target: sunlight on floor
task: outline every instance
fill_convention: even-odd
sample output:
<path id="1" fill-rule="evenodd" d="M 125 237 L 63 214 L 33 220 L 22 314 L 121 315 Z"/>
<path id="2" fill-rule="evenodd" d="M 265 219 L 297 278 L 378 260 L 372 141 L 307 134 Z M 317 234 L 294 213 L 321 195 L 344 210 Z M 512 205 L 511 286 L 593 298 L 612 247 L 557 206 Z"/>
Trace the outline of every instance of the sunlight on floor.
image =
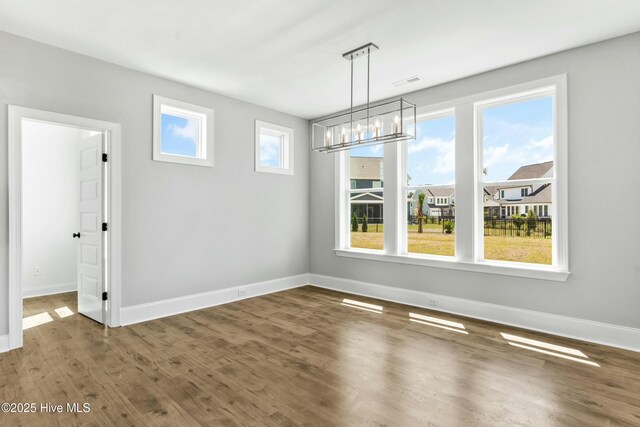
<path id="1" fill-rule="evenodd" d="M 74 314 L 74 312 L 66 306 L 62 307 L 55 309 L 55 311 L 60 318 L 64 318 L 70 316 Z"/>
<path id="2" fill-rule="evenodd" d="M 23 319 L 23 330 L 25 330 L 44 324 L 48 323 L 54 320 L 47 312 L 44 312 L 39 314 L 30 316 Z"/>
<path id="3" fill-rule="evenodd" d="M 581 357 L 588 358 L 584 353 L 579 350 L 561 346 L 540 341 L 509 334 L 501 333 L 504 339 L 511 341 L 538 347 L 544 348 L 548 350 L 556 351 L 573 355 Z"/>
<path id="4" fill-rule="evenodd" d="M 423 321 L 435 323 L 460 329 L 465 329 L 464 325 L 461 323 L 442 319 L 430 316 L 423 315 L 415 313 L 409 313 L 410 318 L 418 319 Z"/>
<path id="5" fill-rule="evenodd" d="M 469 335 L 462 323 L 451 321 L 430 316 L 423 315 L 415 313 L 409 313 L 410 321 L 416 323 L 432 326 L 447 330 L 464 334 Z"/>
<path id="6" fill-rule="evenodd" d="M 600 367 L 600 365 L 590 360 L 585 360 L 589 358 L 582 351 L 575 349 L 561 346 L 540 341 L 509 334 L 501 333 L 502 337 L 507 340 L 510 345 L 516 347 L 533 351 L 544 354 L 593 366 Z"/>
<path id="7" fill-rule="evenodd" d="M 344 298 L 341 304 L 349 307 L 376 313 L 381 314 L 383 310 L 383 307 L 379 305 L 371 304 Z"/>

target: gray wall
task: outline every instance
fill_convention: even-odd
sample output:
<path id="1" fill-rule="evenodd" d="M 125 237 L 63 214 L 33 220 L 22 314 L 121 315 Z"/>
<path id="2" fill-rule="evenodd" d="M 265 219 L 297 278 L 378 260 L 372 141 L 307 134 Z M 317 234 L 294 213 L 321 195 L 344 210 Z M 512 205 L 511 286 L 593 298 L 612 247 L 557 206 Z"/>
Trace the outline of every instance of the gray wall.
<path id="1" fill-rule="evenodd" d="M 334 156 L 317 153 L 311 153 L 311 185 L 310 272 L 316 273 L 550 313 L 633 327 L 640 327 L 640 192 L 637 187 L 640 183 L 640 33 L 545 57 L 410 94 L 405 98 L 422 106 L 563 73 L 568 73 L 569 143 L 569 215 L 570 269 L 572 273 L 567 282 L 554 282 L 478 273 L 379 262 L 337 257 L 332 251 L 334 244 Z"/>
<path id="2" fill-rule="evenodd" d="M 308 200 L 309 178 L 308 121 L 233 99 L 183 85 L 0 32 L 0 168 L 5 171 L 0 174 L 0 335 L 7 333 L 8 262 L 7 105 L 11 104 L 121 123 L 123 164 L 123 231 L 122 306 L 127 306 L 308 272 Z M 215 168 L 208 168 L 152 161 L 152 93 L 215 108 Z M 254 119 L 260 119 L 291 127 L 295 129 L 295 176 L 254 173 Z"/>

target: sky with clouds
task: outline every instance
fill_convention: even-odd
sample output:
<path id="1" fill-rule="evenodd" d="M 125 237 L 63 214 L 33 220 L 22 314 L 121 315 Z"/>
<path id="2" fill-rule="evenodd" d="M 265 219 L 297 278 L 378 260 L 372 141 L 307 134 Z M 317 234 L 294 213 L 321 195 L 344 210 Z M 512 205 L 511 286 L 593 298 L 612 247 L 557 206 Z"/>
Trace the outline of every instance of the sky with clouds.
<path id="1" fill-rule="evenodd" d="M 162 140 L 162 145 L 161 150 L 163 153 L 187 156 L 196 156 L 196 141 L 197 123 L 195 119 L 188 119 L 168 114 L 162 114 L 161 122 Z"/>
<path id="2" fill-rule="evenodd" d="M 553 160 L 553 147 L 552 98 L 546 97 L 538 99 L 518 102 L 486 109 L 483 116 L 483 165 L 486 169 L 485 182 L 506 180 L 521 166 Z M 409 185 L 442 185 L 455 183 L 455 119 L 453 115 L 419 122 L 417 129 L 418 138 L 408 142 L 407 172 L 411 178 Z M 383 157 L 383 145 L 351 149 L 351 156 Z"/>
<path id="3" fill-rule="evenodd" d="M 434 185 L 451 184 L 455 182 L 455 116 L 449 116 L 418 122 L 417 131 L 418 139 L 409 141 L 407 149 L 407 172 L 410 178 L 409 185 L 419 185 L 430 184 Z"/>
<path id="4" fill-rule="evenodd" d="M 506 180 L 521 166 L 553 160 L 553 140 L 552 97 L 546 97 L 537 99 L 519 102 L 490 108 L 485 111 L 483 117 L 484 144 L 483 149 L 483 164 L 486 169 L 485 182 Z"/>
<path id="5" fill-rule="evenodd" d="M 281 167 L 280 162 L 280 151 L 281 139 L 275 136 L 262 134 L 260 137 L 260 165 L 267 167 L 272 167 L 276 168 Z"/>

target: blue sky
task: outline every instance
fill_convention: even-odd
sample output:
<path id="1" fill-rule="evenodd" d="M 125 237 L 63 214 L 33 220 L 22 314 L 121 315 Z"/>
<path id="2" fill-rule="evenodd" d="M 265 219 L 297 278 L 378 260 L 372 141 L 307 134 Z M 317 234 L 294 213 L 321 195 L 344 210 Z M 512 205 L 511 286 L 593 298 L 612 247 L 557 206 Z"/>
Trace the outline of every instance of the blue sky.
<path id="1" fill-rule="evenodd" d="M 349 150 L 352 157 L 383 157 L 383 145 L 372 145 L 374 146 L 369 146 L 354 148 Z"/>
<path id="2" fill-rule="evenodd" d="M 551 97 L 518 102 L 486 109 L 483 116 L 484 134 L 483 164 L 487 171 L 485 182 L 506 180 L 521 166 L 553 160 L 552 113 L 552 101 Z M 419 122 L 417 128 L 418 139 L 408 142 L 407 171 L 411 178 L 410 184 L 415 186 L 424 184 L 439 185 L 455 183 L 455 116 L 448 116 Z M 351 156 L 361 156 L 382 157 L 382 146 L 371 146 L 351 150 Z"/>
<path id="3" fill-rule="evenodd" d="M 491 108 L 485 110 L 483 118 L 484 132 L 483 164 L 487 171 L 485 181 L 507 180 L 520 166 L 553 160 L 553 138 L 552 97 L 543 98 L 519 102 Z"/>
<path id="4" fill-rule="evenodd" d="M 409 185 L 436 184 L 452 184 L 455 180 L 455 116 L 448 116 L 440 118 L 418 122 L 417 131 L 418 139 L 409 141 L 407 149 L 408 153 L 407 162 L 407 172 L 410 177 Z"/>
<path id="5" fill-rule="evenodd" d="M 272 135 L 260 134 L 260 164 L 261 166 L 278 168 L 281 167 L 280 160 L 280 152 L 281 138 Z"/>
<path id="6" fill-rule="evenodd" d="M 167 114 L 162 114 L 161 126 L 162 130 L 162 145 L 161 150 L 163 153 L 188 156 L 196 156 L 196 143 L 197 121 L 194 119 L 188 119 Z"/>

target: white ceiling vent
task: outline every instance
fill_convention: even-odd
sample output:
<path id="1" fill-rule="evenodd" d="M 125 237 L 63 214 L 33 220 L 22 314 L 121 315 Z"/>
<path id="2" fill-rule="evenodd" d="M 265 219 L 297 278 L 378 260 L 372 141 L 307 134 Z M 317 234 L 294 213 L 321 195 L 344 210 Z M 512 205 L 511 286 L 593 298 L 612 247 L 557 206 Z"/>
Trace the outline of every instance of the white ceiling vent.
<path id="1" fill-rule="evenodd" d="M 412 76 L 393 83 L 393 86 L 397 87 L 417 82 L 421 80 L 419 76 Z"/>

